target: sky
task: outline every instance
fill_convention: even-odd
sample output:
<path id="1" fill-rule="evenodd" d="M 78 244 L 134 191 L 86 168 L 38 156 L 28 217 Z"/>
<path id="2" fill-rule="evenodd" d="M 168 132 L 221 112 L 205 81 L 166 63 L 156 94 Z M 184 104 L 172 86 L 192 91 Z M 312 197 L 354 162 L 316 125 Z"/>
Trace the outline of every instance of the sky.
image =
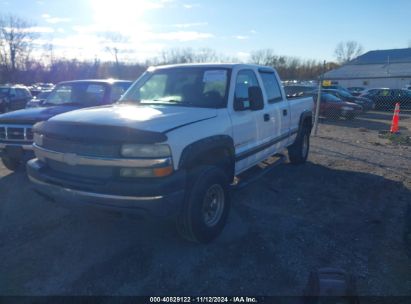
<path id="1" fill-rule="evenodd" d="M 411 1 L 407 0 L 309 0 L 280 1 L 274 0 L 113 0 L 0 0 L 0 15 L 12 14 L 20 17 L 32 24 L 31 31 L 38 33 L 34 55 L 40 56 L 44 51 L 44 45 L 53 44 L 53 56 L 70 58 L 111 60 L 113 56 L 105 47 L 114 46 L 123 51 L 119 54 L 120 60 L 132 62 L 141 61 L 154 57 L 163 49 L 176 48 L 211 48 L 221 54 L 245 61 L 253 50 L 272 48 L 277 55 L 295 56 L 303 59 L 334 60 L 334 51 L 337 44 L 342 41 L 353 40 L 359 42 L 366 51 L 380 49 L 405 48 L 411 43 L 411 20 L 408 15 L 411 10 Z"/>

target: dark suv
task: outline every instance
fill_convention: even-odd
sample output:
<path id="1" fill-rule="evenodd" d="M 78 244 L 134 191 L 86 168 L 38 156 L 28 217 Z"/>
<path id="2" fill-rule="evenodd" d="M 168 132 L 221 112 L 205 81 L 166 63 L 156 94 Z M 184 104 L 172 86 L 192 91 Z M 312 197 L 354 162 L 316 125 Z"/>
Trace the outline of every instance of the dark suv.
<path id="1" fill-rule="evenodd" d="M 30 92 L 26 87 L 17 85 L 11 86 L 0 86 L 0 113 L 3 113 L 16 110 L 25 108 L 28 101 L 32 99 L 32 96 Z"/>
<path id="2" fill-rule="evenodd" d="M 40 107 L 29 108 L 0 115 L 0 154 L 3 164 L 10 170 L 16 170 L 22 162 L 35 156 L 32 151 L 32 142 L 33 140 L 32 127 L 35 123 L 47 120 L 52 117 L 59 114 L 87 107 L 91 107 L 110 104 L 118 100 L 123 93 L 128 89 L 132 82 L 121 80 L 79 80 L 75 81 L 62 82 L 55 87 L 46 100 L 40 103 Z"/>
<path id="3" fill-rule="evenodd" d="M 374 100 L 376 109 L 385 110 L 390 110 L 394 109 L 396 103 L 400 104 L 401 109 L 411 109 L 411 91 L 407 90 L 399 89 L 378 89 L 361 96 Z"/>

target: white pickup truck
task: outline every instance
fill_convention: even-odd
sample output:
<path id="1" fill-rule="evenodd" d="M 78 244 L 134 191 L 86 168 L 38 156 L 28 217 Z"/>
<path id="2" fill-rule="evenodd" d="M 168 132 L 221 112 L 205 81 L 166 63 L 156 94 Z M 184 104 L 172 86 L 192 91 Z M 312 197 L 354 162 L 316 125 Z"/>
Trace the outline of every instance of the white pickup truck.
<path id="1" fill-rule="evenodd" d="M 181 234 L 188 239 L 199 242 L 208 242 L 215 238 L 224 227 L 230 208 L 229 186 L 236 176 L 269 157 L 287 149 L 291 163 L 305 163 L 309 150 L 309 138 L 312 126 L 313 101 L 311 97 L 287 100 L 276 71 L 270 67 L 242 64 L 190 64 L 165 66 L 149 68 L 130 88 L 117 104 L 80 110 L 58 115 L 34 126 L 34 149 L 37 158 L 27 162 L 28 175 L 38 191 L 57 200 L 83 204 L 89 203 L 103 207 L 126 211 L 140 211 L 151 215 L 173 217 Z"/>

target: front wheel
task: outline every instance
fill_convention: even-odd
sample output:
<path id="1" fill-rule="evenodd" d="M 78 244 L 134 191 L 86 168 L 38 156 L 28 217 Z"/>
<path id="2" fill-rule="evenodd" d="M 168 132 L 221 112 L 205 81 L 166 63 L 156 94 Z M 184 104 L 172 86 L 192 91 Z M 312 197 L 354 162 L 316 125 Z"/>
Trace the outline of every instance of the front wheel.
<path id="1" fill-rule="evenodd" d="M 220 234 L 224 227 L 229 213 L 230 206 L 229 183 L 227 176 L 222 169 L 212 166 L 205 166 L 195 169 L 191 174 L 194 180 L 189 187 L 184 203 L 183 209 L 177 220 L 177 227 L 181 236 L 191 241 L 202 243 L 207 243 L 213 240 Z"/>
<path id="2" fill-rule="evenodd" d="M 297 136 L 296 140 L 288 149 L 289 158 L 291 163 L 296 164 L 300 164 L 305 163 L 308 157 L 309 152 L 310 140 L 310 131 L 309 127 L 304 127 L 301 131 Z"/>
<path id="3" fill-rule="evenodd" d="M 2 157 L 2 162 L 5 167 L 11 171 L 16 171 L 20 166 L 22 161 L 20 159 L 8 157 Z"/>

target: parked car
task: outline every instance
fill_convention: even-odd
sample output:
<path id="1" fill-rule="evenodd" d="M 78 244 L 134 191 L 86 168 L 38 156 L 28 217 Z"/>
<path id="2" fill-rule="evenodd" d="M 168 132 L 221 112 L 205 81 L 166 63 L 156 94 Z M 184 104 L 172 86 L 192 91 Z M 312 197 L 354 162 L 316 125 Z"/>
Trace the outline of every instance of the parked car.
<path id="1" fill-rule="evenodd" d="M 411 85 L 408 85 L 403 88 L 405 90 L 411 90 Z"/>
<path id="2" fill-rule="evenodd" d="M 32 98 L 26 105 L 26 108 L 39 107 L 45 101 L 52 91 L 53 90 L 46 90 L 42 91 L 37 95 Z"/>
<path id="3" fill-rule="evenodd" d="M 316 86 L 310 85 L 285 85 L 284 87 L 285 93 L 288 99 L 289 98 L 300 97 L 312 92 L 316 90 L 317 88 Z"/>
<path id="4" fill-rule="evenodd" d="M 330 93 L 323 92 L 321 93 L 319 114 L 322 116 L 332 118 L 340 118 L 353 119 L 363 111 L 362 107 L 355 103 L 345 101 L 341 99 Z M 312 95 L 316 106 L 319 93 L 318 92 Z"/>
<path id="5" fill-rule="evenodd" d="M 60 202 L 69 201 L 81 203 L 85 202 L 125 212 L 129 211 L 174 218 L 180 233 L 189 240 L 206 243 L 217 237 L 225 225 L 230 207 L 229 187 L 236 176 L 269 157 L 288 148 L 291 163 L 304 163 L 308 156 L 313 104 L 312 97 L 296 98 L 290 103 L 286 98 L 276 71 L 269 67 L 241 64 L 189 64 L 151 68 L 136 81 L 117 104 L 111 106 L 80 110 L 55 116 L 47 121 L 36 124 L 34 128 L 34 147 L 37 158 L 26 163 L 28 175 L 38 191 L 55 198 Z"/>
<path id="6" fill-rule="evenodd" d="M 29 89 L 32 95 L 35 96 L 39 95 L 41 92 L 46 91 L 50 91 L 54 88 L 54 84 L 50 83 L 36 83 L 29 87 Z"/>
<path id="7" fill-rule="evenodd" d="M 342 90 L 332 89 L 325 89 L 321 90 L 325 93 L 328 93 L 333 95 L 343 100 L 343 101 L 355 103 L 360 105 L 363 109 L 363 111 L 367 111 L 375 108 L 375 104 L 371 99 L 364 97 L 359 97 L 354 96 L 347 92 Z"/>
<path id="8" fill-rule="evenodd" d="M 399 103 L 402 109 L 411 109 L 411 91 L 407 90 L 397 89 L 377 89 L 377 90 L 362 96 L 371 99 L 375 102 L 375 108 L 382 110 L 390 110 L 394 109 L 396 103 Z"/>
<path id="9" fill-rule="evenodd" d="M 26 87 L 18 85 L 8 85 L 6 86 L 0 86 L 0 113 L 5 113 L 7 112 L 25 108 L 26 104 L 32 97 L 31 93 Z"/>
<path id="10" fill-rule="evenodd" d="M 347 90 L 354 96 L 359 96 L 367 89 L 364 87 L 348 87 Z"/>
<path id="11" fill-rule="evenodd" d="M 21 163 L 33 157 L 32 146 L 33 136 L 32 131 L 32 127 L 35 123 L 46 120 L 58 114 L 82 108 L 110 104 L 118 100 L 121 96 L 131 84 L 131 81 L 115 80 L 79 80 L 63 82 L 57 85 L 40 107 L 29 108 L 0 115 L 0 154 L 3 164 L 10 170 L 15 170 L 19 167 Z"/>
<path id="12" fill-rule="evenodd" d="M 335 85 L 325 86 L 323 84 L 322 89 L 330 89 L 344 91 L 350 94 L 352 93 L 346 88 L 339 85 Z"/>
<path id="13" fill-rule="evenodd" d="M 380 90 L 389 90 L 389 88 L 370 88 L 365 90 L 361 93 L 360 97 L 363 97 L 372 95 L 376 93 Z"/>

